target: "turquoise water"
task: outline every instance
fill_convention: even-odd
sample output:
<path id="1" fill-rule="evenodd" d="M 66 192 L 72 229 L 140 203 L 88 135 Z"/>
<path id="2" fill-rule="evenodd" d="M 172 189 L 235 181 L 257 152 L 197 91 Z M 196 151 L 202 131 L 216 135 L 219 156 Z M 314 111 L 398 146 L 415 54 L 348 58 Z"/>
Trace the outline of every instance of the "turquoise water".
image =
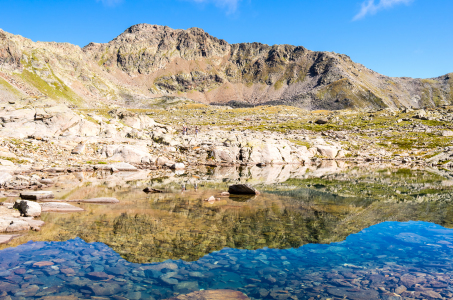
<path id="1" fill-rule="evenodd" d="M 148 264 L 129 263 L 104 243 L 87 243 L 80 239 L 75 239 L 64 242 L 32 242 L 0 251 L 0 297 L 10 297 L 14 299 L 37 299 L 46 295 L 74 297 L 86 299 L 96 296 L 112 299 L 163 299 L 204 289 L 231 289 L 241 291 L 251 298 L 260 299 L 374 299 L 400 299 L 404 298 L 427 299 L 453 299 L 452 277 L 453 273 L 453 231 L 432 223 L 422 222 L 383 222 L 349 236 L 345 241 L 326 245 L 308 244 L 298 248 L 282 250 L 277 249 L 243 250 L 227 248 L 207 255 L 196 261 L 168 260 L 162 263 Z"/>

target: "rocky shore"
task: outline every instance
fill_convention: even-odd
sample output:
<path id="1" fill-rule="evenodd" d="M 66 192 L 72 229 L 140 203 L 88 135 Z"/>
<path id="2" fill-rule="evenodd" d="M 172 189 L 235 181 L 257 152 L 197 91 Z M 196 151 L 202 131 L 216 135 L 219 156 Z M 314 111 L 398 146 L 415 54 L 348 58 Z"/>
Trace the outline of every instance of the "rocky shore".
<path id="1" fill-rule="evenodd" d="M 317 169 L 320 176 L 327 171 L 340 169 L 344 162 L 364 163 L 369 162 L 414 168 L 432 166 L 447 168 L 451 165 L 453 130 L 453 107 L 447 106 L 435 109 L 382 110 L 370 112 L 346 111 L 319 111 L 311 112 L 293 107 L 281 106 L 267 106 L 236 109 L 203 105 L 183 98 L 171 98 L 166 104 L 146 110 L 121 109 L 117 107 L 102 109 L 80 110 L 46 98 L 39 98 L 8 102 L 0 105 L 0 192 L 2 197 L 17 197 L 27 191 L 40 191 L 52 189 L 55 183 L 53 178 L 66 174 L 97 171 L 111 174 L 129 172 L 129 178 L 147 176 L 165 176 L 166 172 L 173 174 L 193 173 L 201 168 L 212 167 L 241 167 L 250 170 L 276 166 L 291 166 L 268 176 L 284 176 L 293 172 L 300 173 L 301 167 Z M 13 232 L 32 229 L 38 230 L 42 224 L 32 218 L 37 216 L 18 215 L 11 207 L 2 207 L 1 232 Z M 42 211 L 77 211 L 77 207 L 73 208 L 57 201 L 53 204 L 41 204 Z M 188 134 L 182 134 L 183 125 L 189 126 Z M 226 179 L 230 174 L 222 174 Z M 113 178 L 114 183 L 121 179 Z M 23 200 L 41 200 L 32 198 Z"/>

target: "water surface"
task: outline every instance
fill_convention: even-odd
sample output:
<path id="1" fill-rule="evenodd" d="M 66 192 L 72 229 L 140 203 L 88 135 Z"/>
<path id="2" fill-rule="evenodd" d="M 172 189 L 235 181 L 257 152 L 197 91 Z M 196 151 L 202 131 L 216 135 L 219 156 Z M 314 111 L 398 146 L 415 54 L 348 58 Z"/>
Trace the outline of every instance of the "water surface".
<path id="1" fill-rule="evenodd" d="M 60 177 L 55 192 L 60 199 L 80 199 L 88 197 L 113 196 L 122 201 L 116 205 L 79 204 L 87 211 L 74 214 L 45 213 L 42 217 L 48 224 L 39 232 L 34 232 L 15 240 L 0 251 L 0 296 L 38 298 L 47 295 L 71 295 L 83 299 L 99 296 L 115 299 L 119 296 L 131 299 L 162 299 L 203 289 L 232 289 L 241 291 L 253 299 L 325 299 L 329 298 L 366 299 L 394 299 L 392 293 L 411 298 L 431 299 L 452 297 L 450 285 L 453 231 L 447 228 L 452 226 L 451 177 L 447 171 L 382 168 L 369 173 L 367 169 L 351 168 L 337 172 L 304 171 L 299 173 L 285 171 L 281 166 L 276 177 L 275 170 L 257 170 L 267 175 L 259 180 L 252 169 L 216 169 L 203 172 L 151 179 L 146 177 L 142 179 L 116 180 L 112 174 L 79 174 Z M 253 197 L 226 197 L 214 202 L 203 201 L 213 195 L 217 197 L 231 182 L 254 182 L 263 193 Z M 141 191 L 146 186 L 164 189 L 164 194 L 146 194 Z"/>

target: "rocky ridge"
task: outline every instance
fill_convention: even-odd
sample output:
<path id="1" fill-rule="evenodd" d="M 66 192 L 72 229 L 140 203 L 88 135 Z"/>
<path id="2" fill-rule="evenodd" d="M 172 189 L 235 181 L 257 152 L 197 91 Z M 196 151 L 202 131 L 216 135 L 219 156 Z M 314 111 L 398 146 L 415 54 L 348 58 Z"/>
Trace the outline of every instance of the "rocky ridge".
<path id="1" fill-rule="evenodd" d="M 451 74 L 431 79 L 393 78 L 381 75 L 353 61 L 346 55 L 329 52 L 314 52 L 300 46 L 282 45 L 270 46 L 258 43 L 230 44 L 223 40 L 213 37 L 201 29 L 175 30 L 165 26 L 139 24 L 131 27 L 110 42 L 105 44 L 91 43 L 83 48 L 65 43 L 36 42 L 0 30 L 0 97 L 7 100 L 44 96 L 80 107 L 102 107 L 116 104 L 133 108 L 146 108 L 153 99 L 165 96 L 181 96 L 204 103 L 233 104 L 240 105 L 287 104 L 309 109 L 342 109 L 346 108 L 363 109 L 390 107 L 429 107 L 451 104 L 453 100 L 453 78 Z"/>

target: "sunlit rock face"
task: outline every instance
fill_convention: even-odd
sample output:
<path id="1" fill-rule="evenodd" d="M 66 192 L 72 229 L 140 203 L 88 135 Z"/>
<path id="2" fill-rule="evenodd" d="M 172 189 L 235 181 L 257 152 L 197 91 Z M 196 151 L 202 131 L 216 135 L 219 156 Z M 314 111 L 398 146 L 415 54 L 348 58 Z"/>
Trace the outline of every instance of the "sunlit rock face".
<path id="1" fill-rule="evenodd" d="M 230 44 L 209 34 L 198 28 L 184 30 L 148 24 L 139 24 L 131 27 L 110 42 L 105 44 L 91 43 L 82 48 L 66 43 L 36 42 L 0 30 L 0 95 L 7 100 L 19 99 L 25 97 L 48 97 L 70 103 L 75 106 L 100 107 L 104 104 L 117 104 L 130 107 L 143 107 L 153 98 L 172 96 L 184 97 L 201 102 L 245 106 L 261 104 L 287 104 L 309 109 L 373 109 L 387 107 L 414 107 L 437 106 L 451 103 L 453 82 L 451 74 L 427 80 L 383 76 L 351 60 L 347 55 L 330 52 L 310 51 L 301 46 L 283 45 L 270 46 L 258 43 Z"/>

